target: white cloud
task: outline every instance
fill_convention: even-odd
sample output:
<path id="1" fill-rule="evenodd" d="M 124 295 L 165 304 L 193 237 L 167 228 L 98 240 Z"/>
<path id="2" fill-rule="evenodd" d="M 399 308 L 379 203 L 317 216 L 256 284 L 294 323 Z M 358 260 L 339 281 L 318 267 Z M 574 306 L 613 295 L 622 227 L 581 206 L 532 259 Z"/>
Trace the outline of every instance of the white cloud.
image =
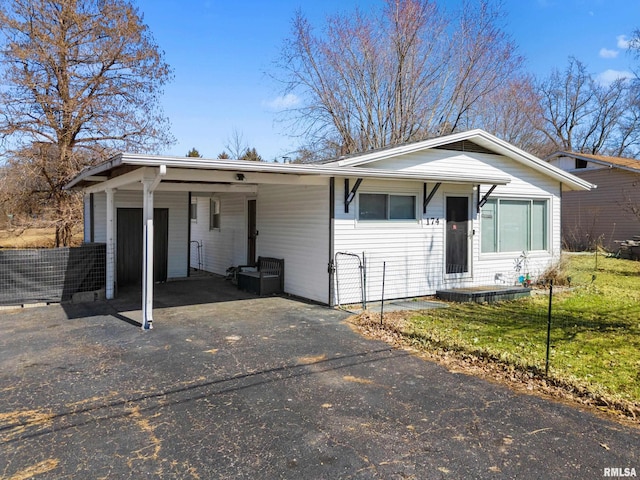
<path id="1" fill-rule="evenodd" d="M 622 71 L 609 69 L 602 72 L 596 76 L 596 80 L 600 85 L 608 86 L 616 80 L 621 79 L 629 79 L 634 77 L 633 73 L 626 71 Z"/>
<path id="2" fill-rule="evenodd" d="M 631 41 L 627 39 L 626 35 L 619 35 L 615 38 L 617 39 L 617 44 L 618 48 L 624 49 L 628 49 L 630 46 Z"/>
<path id="3" fill-rule="evenodd" d="M 601 48 L 599 52 L 599 56 L 602 58 L 606 58 L 608 59 L 615 58 L 618 56 L 619 52 L 618 50 L 613 50 L 605 48 Z"/>
<path id="4" fill-rule="evenodd" d="M 279 96 L 271 100 L 262 102 L 263 106 L 275 111 L 291 108 L 297 106 L 300 102 L 300 98 L 294 94 L 290 93 L 283 96 Z"/>

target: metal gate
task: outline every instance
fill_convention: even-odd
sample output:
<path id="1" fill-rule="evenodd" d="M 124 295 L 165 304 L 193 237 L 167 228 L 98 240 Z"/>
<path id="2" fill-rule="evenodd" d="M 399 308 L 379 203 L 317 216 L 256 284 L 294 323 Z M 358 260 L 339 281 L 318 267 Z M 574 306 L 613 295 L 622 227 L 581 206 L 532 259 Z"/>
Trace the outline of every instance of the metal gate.
<path id="1" fill-rule="evenodd" d="M 365 293 L 366 281 L 366 275 L 364 253 L 361 256 L 357 254 L 346 252 L 337 252 L 335 255 L 335 271 L 336 297 L 337 305 L 342 308 L 346 306 L 361 306 L 362 310 L 366 309 L 366 297 Z"/>

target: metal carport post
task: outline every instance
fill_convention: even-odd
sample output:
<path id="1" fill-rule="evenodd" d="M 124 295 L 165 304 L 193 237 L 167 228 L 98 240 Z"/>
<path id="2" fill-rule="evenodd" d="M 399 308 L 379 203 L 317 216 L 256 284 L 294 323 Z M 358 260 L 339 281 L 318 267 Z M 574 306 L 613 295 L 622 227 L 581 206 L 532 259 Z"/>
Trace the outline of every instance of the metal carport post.
<path id="1" fill-rule="evenodd" d="M 154 276 L 153 272 L 154 258 L 153 246 L 154 238 L 154 226 L 153 222 L 154 208 L 154 191 L 161 181 L 162 177 L 166 175 L 166 165 L 160 165 L 155 176 L 151 177 L 145 176 L 142 181 L 143 185 L 143 242 L 142 309 L 142 330 L 148 330 L 153 328 L 153 296 Z"/>

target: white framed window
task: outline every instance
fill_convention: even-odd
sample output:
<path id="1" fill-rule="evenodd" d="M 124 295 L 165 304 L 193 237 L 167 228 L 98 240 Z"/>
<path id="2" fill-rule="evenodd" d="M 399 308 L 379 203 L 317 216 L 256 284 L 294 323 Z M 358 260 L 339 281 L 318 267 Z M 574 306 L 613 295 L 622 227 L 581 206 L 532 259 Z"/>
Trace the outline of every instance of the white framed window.
<path id="1" fill-rule="evenodd" d="M 189 211 L 190 215 L 190 219 L 192 223 L 197 223 L 197 199 L 192 199 L 191 203 L 190 204 L 190 209 Z"/>
<path id="2" fill-rule="evenodd" d="M 216 230 L 220 229 L 221 224 L 220 205 L 220 199 L 217 197 L 212 197 L 210 200 L 210 221 L 209 230 Z"/>
<path id="3" fill-rule="evenodd" d="M 481 253 L 519 252 L 526 251 L 548 251 L 548 209 L 549 201 L 545 199 L 530 199 L 532 200 L 494 198 L 487 201 L 481 210 Z"/>
<path id="4" fill-rule="evenodd" d="M 358 216 L 359 220 L 416 220 L 416 195 L 368 193 L 360 193 L 358 200 Z"/>

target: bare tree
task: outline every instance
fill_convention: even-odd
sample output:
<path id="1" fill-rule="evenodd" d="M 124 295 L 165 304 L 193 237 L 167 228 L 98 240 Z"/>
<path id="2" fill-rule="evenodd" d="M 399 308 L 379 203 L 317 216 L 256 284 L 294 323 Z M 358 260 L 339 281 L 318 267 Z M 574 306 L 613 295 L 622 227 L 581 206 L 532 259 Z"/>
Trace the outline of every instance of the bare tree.
<path id="1" fill-rule="evenodd" d="M 522 65 L 523 58 L 516 54 L 516 45 L 502 28 L 503 15 L 499 9 L 487 0 L 477 2 L 465 1 L 452 40 L 452 57 L 448 64 L 451 81 L 446 87 L 450 90 L 444 102 L 444 117 L 448 123 L 448 128 L 441 133 L 449 133 L 462 129 L 475 127 L 472 122 L 474 117 L 470 114 L 472 109 L 482 109 L 488 107 L 486 98 L 509 81 Z"/>
<path id="2" fill-rule="evenodd" d="M 545 135 L 541 131 L 541 117 L 540 102 L 535 90 L 534 78 L 527 75 L 522 75 L 513 78 L 486 96 L 485 100 L 474 109 L 473 124 L 530 153 L 541 156 L 552 153 L 553 149 L 548 147 L 548 142 Z"/>
<path id="3" fill-rule="evenodd" d="M 234 128 L 232 132 L 228 138 L 225 147 L 225 154 L 228 150 L 229 156 L 233 159 L 240 159 L 245 153 L 249 147 L 245 140 L 242 132 L 235 128 Z"/>
<path id="4" fill-rule="evenodd" d="M 306 18 L 299 12 L 294 19 L 292 35 L 283 49 L 280 65 L 284 72 L 287 93 L 297 92 L 305 101 L 302 107 L 290 112 L 296 125 L 309 144 L 326 147 L 326 155 L 347 154 L 425 138 L 437 134 L 468 127 L 472 109 L 520 68 L 521 58 L 515 54 L 515 47 L 500 26 L 501 15 L 489 0 L 466 2 L 457 18 L 441 11 L 434 0 L 387 0 L 382 11 L 363 12 L 359 10 L 349 15 L 338 15 L 328 18 L 323 32 L 316 34 Z"/>
<path id="5" fill-rule="evenodd" d="M 619 136 L 617 147 L 612 149 L 611 154 L 620 157 L 627 156 L 637 158 L 640 148 L 640 86 L 637 80 L 630 84 L 627 94 L 626 105 L 618 122 Z"/>
<path id="6" fill-rule="evenodd" d="M 543 132 L 553 144 L 556 150 L 574 150 L 576 132 L 592 113 L 593 93 L 590 88 L 591 80 L 583 63 L 572 57 L 567 68 L 563 73 L 555 69 L 549 77 L 540 83 L 538 88 L 542 106 L 544 123 L 542 126 Z"/>
<path id="7" fill-rule="evenodd" d="M 570 58 L 564 73 L 557 70 L 538 84 L 538 92 L 540 99 L 543 122 L 538 126 L 556 150 L 561 150 L 621 156 L 625 155 L 632 156 L 636 151 L 640 133 L 639 128 L 640 111 L 638 107 L 637 89 L 628 79 L 619 79 L 607 85 L 599 84 L 587 70 L 585 64 L 574 58 Z"/>
<path id="8" fill-rule="evenodd" d="M 115 149 L 140 150 L 154 150 L 171 142 L 167 122 L 157 104 L 163 84 L 170 79 L 170 70 L 136 8 L 124 0 L 7 0 L 0 5 L 0 37 L 3 43 L 0 53 L 0 79 L 4 87 L 0 92 L 0 136 L 3 140 L 4 154 L 10 161 L 9 168 L 14 168 L 34 177 L 26 193 L 36 195 L 51 209 L 56 229 L 56 245 L 68 245 L 71 237 L 71 226 L 76 218 L 69 216 L 78 200 L 63 190 L 64 185 L 83 168 L 102 159 Z"/>

